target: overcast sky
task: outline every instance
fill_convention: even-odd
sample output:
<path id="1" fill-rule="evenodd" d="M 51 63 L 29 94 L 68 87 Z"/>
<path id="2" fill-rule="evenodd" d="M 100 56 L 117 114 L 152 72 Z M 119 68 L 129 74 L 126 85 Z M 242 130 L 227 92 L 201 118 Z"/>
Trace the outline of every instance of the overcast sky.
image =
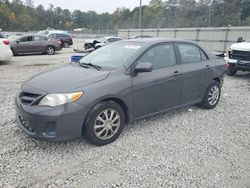
<path id="1" fill-rule="evenodd" d="M 132 9 L 137 6 L 139 6 L 139 4 L 140 0 L 41 0 L 33 0 L 36 6 L 40 4 L 44 5 L 47 9 L 49 4 L 53 4 L 56 8 L 58 6 L 64 9 L 68 9 L 72 11 L 77 9 L 83 11 L 87 12 L 85 11 L 93 10 L 99 13 L 105 12 L 109 12 L 112 13 L 117 8 L 125 7 L 128 8 Z M 148 4 L 149 4 L 150 0 L 142 0 L 143 5 Z"/>

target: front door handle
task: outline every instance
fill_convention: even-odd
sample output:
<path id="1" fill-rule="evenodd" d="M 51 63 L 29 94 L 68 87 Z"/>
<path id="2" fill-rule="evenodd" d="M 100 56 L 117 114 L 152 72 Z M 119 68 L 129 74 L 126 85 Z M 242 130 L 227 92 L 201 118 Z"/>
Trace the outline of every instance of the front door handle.
<path id="1" fill-rule="evenodd" d="M 179 71 L 174 71 L 174 76 L 176 76 L 180 75 Z"/>
<path id="2" fill-rule="evenodd" d="M 210 68 L 210 65 L 206 65 L 206 68 Z"/>

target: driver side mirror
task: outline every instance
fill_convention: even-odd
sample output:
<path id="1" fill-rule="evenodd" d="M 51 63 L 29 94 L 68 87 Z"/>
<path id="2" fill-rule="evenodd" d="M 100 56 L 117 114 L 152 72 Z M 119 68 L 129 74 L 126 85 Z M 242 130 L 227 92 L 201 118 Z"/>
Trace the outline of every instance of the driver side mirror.
<path id="1" fill-rule="evenodd" d="M 135 70 L 134 69 L 135 74 L 139 73 L 148 72 L 152 72 L 153 68 L 153 67 L 152 63 L 140 63 L 136 65 Z"/>
<path id="2" fill-rule="evenodd" d="M 21 42 L 18 40 L 15 42 L 18 44 Z"/>

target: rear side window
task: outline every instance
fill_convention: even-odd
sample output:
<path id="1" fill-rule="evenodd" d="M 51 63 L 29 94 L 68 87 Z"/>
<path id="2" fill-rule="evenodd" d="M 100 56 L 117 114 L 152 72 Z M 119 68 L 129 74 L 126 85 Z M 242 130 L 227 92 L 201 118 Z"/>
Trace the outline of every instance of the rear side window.
<path id="1" fill-rule="evenodd" d="M 40 37 L 38 36 L 34 36 L 33 39 L 33 41 L 40 41 Z"/>
<path id="2" fill-rule="evenodd" d="M 139 59 L 138 63 L 148 63 L 148 62 L 152 63 L 153 67 L 154 70 L 163 68 L 175 65 L 176 63 L 175 53 L 174 48 L 172 44 L 162 44 L 164 45 L 159 45 L 154 47 L 149 50 Z"/>
<path id="3" fill-rule="evenodd" d="M 179 49 L 182 62 L 182 63 L 186 64 L 190 63 L 194 63 L 202 61 L 202 58 L 201 51 L 197 46 L 190 44 L 178 44 L 178 47 Z M 204 53 L 203 55 L 205 55 Z"/>
<path id="4" fill-rule="evenodd" d="M 204 61 L 208 60 L 208 58 L 204 51 L 202 50 L 200 50 L 202 60 Z"/>
<path id="5" fill-rule="evenodd" d="M 27 42 L 28 41 L 28 37 L 26 36 L 27 37 L 23 37 L 19 39 L 19 42 Z"/>

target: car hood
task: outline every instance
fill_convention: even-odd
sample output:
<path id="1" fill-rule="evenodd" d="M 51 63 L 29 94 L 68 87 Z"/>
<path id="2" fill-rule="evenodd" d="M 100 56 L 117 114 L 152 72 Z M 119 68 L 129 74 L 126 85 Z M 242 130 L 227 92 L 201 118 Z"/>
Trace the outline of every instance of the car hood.
<path id="1" fill-rule="evenodd" d="M 44 91 L 48 93 L 64 93 L 78 91 L 77 88 L 81 90 L 83 86 L 89 85 L 107 78 L 110 72 L 106 71 L 98 71 L 94 69 L 90 68 L 88 69 L 81 67 L 77 65 L 70 65 L 72 64 L 64 66 L 36 75 L 27 81 L 26 84 L 33 88 L 35 88 Z"/>
<path id="2" fill-rule="evenodd" d="M 232 51 L 233 50 L 246 51 L 250 51 L 250 42 L 244 42 L 240 43 L 236 43 L 231 46 Z"/>

